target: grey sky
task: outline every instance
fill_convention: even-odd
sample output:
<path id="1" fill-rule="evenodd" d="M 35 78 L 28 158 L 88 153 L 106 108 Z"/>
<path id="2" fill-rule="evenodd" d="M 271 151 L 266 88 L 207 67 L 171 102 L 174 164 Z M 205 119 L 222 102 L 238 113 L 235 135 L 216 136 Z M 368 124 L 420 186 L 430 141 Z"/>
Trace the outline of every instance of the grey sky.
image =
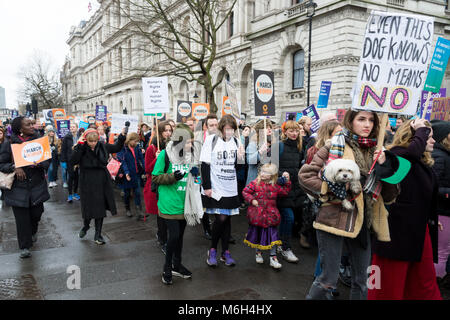
<path id="1" fill-rule="evenodd" d="M 46 52 L 51 56 L 56 66 L 61 69 L 65 57 L 70 52 L 66 43 L 71 26 L 78 25 L 81 20 L 89 18 L 99 6 L 97 0 L 25 0 L 21 1 L 7 0 L 0 0 L 0 85 L 6 89 L 6 103 L 8 108 L 17 107 L 17 97 L 16 93 L 20 84 L 17 73 L 21 65 L 25 64 L 35 49 Z M 88 4 L 92 2 L 92 11 L 88 13 Z"/>

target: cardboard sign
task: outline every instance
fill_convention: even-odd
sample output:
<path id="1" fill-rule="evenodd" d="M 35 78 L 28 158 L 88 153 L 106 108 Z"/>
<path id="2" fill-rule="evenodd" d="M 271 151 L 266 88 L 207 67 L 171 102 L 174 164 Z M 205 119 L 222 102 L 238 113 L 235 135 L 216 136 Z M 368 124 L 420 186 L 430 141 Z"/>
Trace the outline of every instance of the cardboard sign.
<path id="1" fill-rule="evenodd" d="M 107 121 L 107 107 L 105 106 L 96 106 L 96 112 L 95 117 L 96 121 L 102 121 L 100 122 Z"/>
<path id="2" fill-rule="evenodd" d="M 51 157 L 51 151 L 48 136 L 44 136 L 44 137 L 19 144 L 11 144 L 15 167 L 18 168 L 37 164 L 52 158 Z"/>
<path id="3" fill-rule="evenodd" d="M 426 120 L 430 120 L 430 116 L 431 112 L 433 99 L 446 97 L 446 88 L 442 88 L 436 93 L 431 93 L 428 105 L 426 108 L 426 113 L 425 118 Z M 418 114 L 418 117 L 421 118 L 424 111 L 427 98 L 428 94 L 428 91 L 422 91 L 421 99 L 421 103 Z"/>
<path id="4" fill-rule="evenodd" d="M 359 70 L 352 103 L 352 109 L 407 115 L 414 115 L 417 110 L 417 105 L 425 80 L 428 63 L 430 59 L 435 20 L 431 17 L 388 12 L 373 11 L 369 17 L 364 38 Z"/>
<path id="5" fill-rule="evenodd" d="M 229 104 L 232 112 L 227 114 L 231 114 L 236 120 L 238 124 L 241 119 L 240 118 L 241 113 L 240 109 L 240 105 L 238 102 L 236 94 L 236 90 L 234 86 L 231 82 L 227 81 L 224 83 L 226 84 L 226 88 L 228 101 Z"/>
<path id="6" fill-rule="evenodd" d="M 169 113 L 170 111 L 168 91 L 168 77 L 151 77 L 149 78 L 142 78 L 143 96 L 144 111 L 144 115 L 149 116 L 150 114 L 165 113 Z"/>
<path id="7" fill-rule="evenodd" d="M 311 133 L 314 133 L 318 131 L 320 126 L 320 118 L 314 105 L 314 104 L 310 106 L 302 111 L 302 114 L 311 118 L 312 118 L 311 131 Z"/>
<path id="8" fill-rule="evenodd" d="M 83 121 L 88 123 L 91 124 L 95 124 L 95 115 L 93 114 L 83 114 Z"/>
<path id="9" fill-rule="evenodd" d="M 182 101 L 178 100 L 177 103 L 177 122 L 182 123 L 186 123 L 187 119 L 192 116 L 192 102 L 188 101 Z"/>
<path id="10" fill-rule="evenodd" d="M 255 116 L 275 116 L 275 93 L 274 76 L 274 72 L 257 70 L 254 70 L 254 88 L 255 110 Z"/>
<path id="11" fill-rule="evenodd" d="M 289 117 L 291 117 L 293 121 L 295 121 L 297 116 L 297 112 L 286 112 L 286 116 L 285 121 L 289 121 Z"/>
<path id="12" fill-rule="evenodd" d="M 199 121 L 205 119 L 209 113 L 210 109 L 210 107 L 209 103 L 193 103 L 192 106 L 192 117 Z"/>
<path id="13" fill-rule="evenodd" d="M 138 127 L 139 118 L 137 115 L 121 114 L 114 114 L 116 113 L 112 114 L 112 119 L 111 128 L 110 132 L 116 134 L 120 134 L 125 126 L 125 124 L 128 120 L 130 122 L 130 126 L 128 132 L 129 133 L 133 132 L 137 133 Z"/>
<path id="14" fill-rule="evenodd" d="M 433 100 L 433 104 L 430 117 L 430 120 L 437 120 L 450 121 L 450 98 L 437 98 Z"/>
<path id="15" fill-rule="evenodd" d="M 89 123 L 84 121 L 80 121 L 79 123 L 79 127 L 80 129 L 82 128 L 86 130 L 88 129 L 89 125 Z"/>
<path id="16" fill-rule="evenodd" d="M 321 84 L 319 95 L 318 103 L 317 104 L 317 108 L 327 108 L 330 94 L 332 82 L 330 81 L 322 81 Z"/>
<path id="17" fill-rule="evenodd" d="M 61 139 L 70 132 L 70 120 L 57 120 L 57 135 L 59 139 Z"/>
<path id="18" fill-rule="evenodd" d="M 230 114 L 231 116 L 232 110 L 231 103 L 228 97 L 227 96 L 223 96 L 222 103 L 222 111 L 221 113 L 222 117 L 227 114 Z"/>
<path id="19" fill-rule="evenodd" d="M 347 109 L 337 109 L 337 117 L 338 123 L 339 121 L 342 125 L 346 112 L 347 112 Z"/>
<path id="20" fill-rule="evenodd" d="M 434 52 L 428 72 L 425 84 L 423 89 L 431 92 L 436 93 L 439 91 L 445 72 L 450 55 L 450 40 L 438 37 Z"/>

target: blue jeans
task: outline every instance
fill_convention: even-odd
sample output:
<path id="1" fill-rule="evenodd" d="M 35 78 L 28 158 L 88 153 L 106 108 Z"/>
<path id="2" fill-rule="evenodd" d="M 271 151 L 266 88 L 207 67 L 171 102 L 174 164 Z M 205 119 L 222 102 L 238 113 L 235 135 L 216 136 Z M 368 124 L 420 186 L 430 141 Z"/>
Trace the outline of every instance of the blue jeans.
<path id="1" fill-rule="evenodd" d="M 67 183 L 67 169 L 65 169 L 65 168 L 61 166 L 62 174 L 63 183 Z"/>
<path id="2" fill-rule="evenodd" d="M 282 246 L 283 250 L 286 250 L 291 248 L 290 241 L 292 235 L 292 231 L 294 223 L 294 214 L 292 208 L 280 208 L 281 221 L 279 229 L 280 237 L 280 238 L 282 242 Z"/>
<path id="3" fill-rule="evenodd" d="M 48 181 L 51 182 L 55 182 L 57 179 L 57 165 L 54 165 L 54 161 L 53 163 L 52 161 L 48 169 Z"/>
<path id="4" fill-rule="evenodd" d="M 124 188 L 124 196 L 125 206 L 128 211 L 130 208 L 130 200 L 131 190 L 133 190 L 134 196 L 134 200 L 136 207 L 140 207 L 141 205 L 141 193 L 140 188 L 141 190 L 140 183 L 140 179 L 138 179 L 137 182 L 137 187 L 135 188 Z"/>

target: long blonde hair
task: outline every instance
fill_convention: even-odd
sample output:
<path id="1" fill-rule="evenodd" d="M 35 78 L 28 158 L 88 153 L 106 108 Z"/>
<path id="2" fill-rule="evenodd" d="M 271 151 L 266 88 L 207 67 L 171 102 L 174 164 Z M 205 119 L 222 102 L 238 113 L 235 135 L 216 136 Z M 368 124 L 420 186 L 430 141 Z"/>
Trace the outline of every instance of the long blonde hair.
<path id="1" fill-rule="evenodd" d="M 296 141 L 297 141 L 297 147 L 299 151 L 301 151 L 303 147 L 303 143 L 301 134 L 300 133 L 300 125 L 296 122 L 292 120 L 290 120 L 286 122 L 283 128 L 282 136 L 282 140 L 283 142 L 287 141 L 288 138 L 286 134 L 284 133 L 289 129 L 298 130 L 299 132 L 299 134 Z"/>
<path id="2" fill-rule="evenodd" d="M 325 145 L 325 142 L 333 137 L 333 133 L 338 126 L 341 124 L 337 121 L 327 121 L 321 125 L 317 133 L 317 137 L 315 145 L 316 148 L 319 149 Z"/>
<path id="3" fill-rule="evenodd" d="M 397 130 L 394 136 L 393 141 L 387 148 L 389 150 L 397 146 L 407 148 L 411 143 L 415 133 L 415 130 L 411 126 L 411 122 L 414 120 L 408 120 L 401 125 Z M 422 162 L 426 165 L 430 167 L 434 165 L 434 160 L 430 152 L 424 151 L 422 158 Z M 430 122 L 426 121 L 425 124 L 427 127 L 432 128 Z"/>
<path id="4" fill-rule="evenodd" d="M 264 171 L 271 174 L 271 184 L 274 185 L 276 184 L 278 177 L 278 168 L 275 164 L 271 163 L 267 163 L 260 167 L 258 175 L 256 179 L 256 180 L 258 186 L 260 184 L 262 180 L 261 175 L 262 171 Z"/>

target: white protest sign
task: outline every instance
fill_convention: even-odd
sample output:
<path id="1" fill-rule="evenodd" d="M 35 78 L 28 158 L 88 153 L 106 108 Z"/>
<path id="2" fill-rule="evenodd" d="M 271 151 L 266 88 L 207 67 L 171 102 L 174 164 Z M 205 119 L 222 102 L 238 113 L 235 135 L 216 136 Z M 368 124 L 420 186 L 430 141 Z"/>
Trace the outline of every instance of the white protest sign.
<path id="1" fill-rule="evenodd" d="M 137 115 L 121 114 L 117 114 L 113 113 L 112 115 L 111 122 L 111 131 L 109 132 L 116 134 L 120 134 L 125 126 L 125 122 L 128 121 L 130 122 L 129 133 L 134 132 L 138 133 L 137 132 L 138 128 L 139 117 Z"/>
<path id="2" fill-rule="evenodd" d="M 168 77 L 150 77 L 148 78 L 142 78 L 143 96 L 144 111 L 144 115 L 149 116 L 153 114 L 162 113 L 169 113 L 170 111 L 168 92 Z"/>
<path id="3" fill-rule="evenodd" d="M 388 12 L 373 11 L 370 16 L 367 23 L 358 75 L 352 103 L 352 109 L 380 112 L 395 114 L 412 115 L 416 113 L 418 103 L 427 73 L 427 66 L 431 58 L 431 51 L 434 28 L 434 19 L 431 17 Z"/>

